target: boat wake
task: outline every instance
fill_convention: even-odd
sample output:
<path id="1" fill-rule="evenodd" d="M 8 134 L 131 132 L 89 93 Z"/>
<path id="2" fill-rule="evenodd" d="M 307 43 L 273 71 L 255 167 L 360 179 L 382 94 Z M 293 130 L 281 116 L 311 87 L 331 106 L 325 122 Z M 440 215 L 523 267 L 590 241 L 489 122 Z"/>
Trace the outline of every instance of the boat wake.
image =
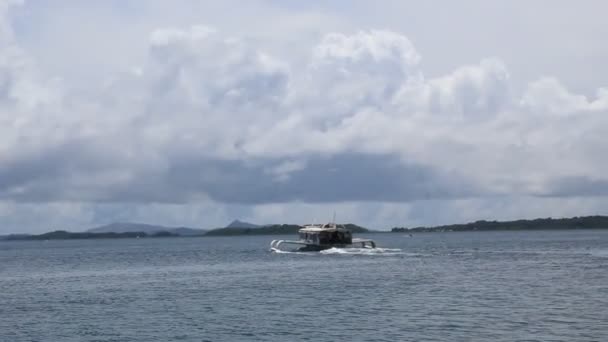
<path id="1" fill-rule="evenodd" d="M 275 248 L 272 248 L 269 250 L 273 253 L 280 254 L 289 254 L 308 255 L 314 255 L 319 253 L 309 252 L 305 252 L 293 251 L 283 250 Z"/>
<path id="2" fill-rule="evenodd" d="M 592 256 L 602 258 L 608 258 L 608 249 L 593 249 L 595 250 L 590 250 L 589 253 Z"/>
<path id="3" fill-rule="evenodd" d="M 307 255 L 311 256 L 316 255 L 359 255 L 382 256 L 386 256 L 403 255 L 407 254 L 400 249 L 392 248 L 332 248 L 316 252 L 287 251 L 274 248 L 271 248 L 270 251 L 274 253 L 281 254 L 288 254 Z"/>
<path id="4" fill-rule="evenodd" d="M 404 253 L 401 249 L 391 248 L 332 248 L 318 252 L 321 254 L 332 255 L 330 254 L 351 255 L 382 255 L 386 256 L 393 255 L 403 255 Z"/>

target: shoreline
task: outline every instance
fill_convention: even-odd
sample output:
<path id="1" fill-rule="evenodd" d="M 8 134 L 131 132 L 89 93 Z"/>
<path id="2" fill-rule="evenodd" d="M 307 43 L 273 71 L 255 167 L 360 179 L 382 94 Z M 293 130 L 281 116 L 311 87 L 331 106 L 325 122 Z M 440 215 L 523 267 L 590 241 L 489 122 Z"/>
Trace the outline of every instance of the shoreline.
<path id="1" fill-rule="evenodd" d="M 554 218 L 542 218 L 530 220 L 498 221 L 491 221 L 481 220 L 469 223 L 445 225 L 428 227 L 396 227 L 386 231 L 370 230 L 354 224 L 346 224 L 347 228 L 357 234 L 414 233 L 461 232 L 517 231 L 548 231 L 555 230 L 559 231 L 572 230 L 601 230 L 608 229 L 608 216 L 597 216 L 592 216 L 552 219 Z M 127 232 L 106 232 L 102 233 L 88 232 L 73 232 L 62 230 L 58 230 L 41 234 L 11 234 L 0 236 L 0 241 L 32 241 L 67 240 L 114 239 L 158 238 L 169 237 L 173 238 L 208 237 L 257 236 L 295 235 L 302 226 L 290 224 L 278 224 L 253 228 L 240 228 L 236 227 L 212 229 L 201 234 L 189 235 L 182 235 L 168 231 L 143 232 L 139 231 Z"/>

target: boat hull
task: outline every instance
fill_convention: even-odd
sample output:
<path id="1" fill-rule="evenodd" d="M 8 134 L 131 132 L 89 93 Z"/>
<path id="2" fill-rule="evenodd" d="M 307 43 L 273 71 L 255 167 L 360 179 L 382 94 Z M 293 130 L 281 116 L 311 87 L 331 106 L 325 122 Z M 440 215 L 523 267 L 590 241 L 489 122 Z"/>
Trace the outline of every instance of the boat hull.
<path id="1" fill-rule="evenodd" d="M 312 245 L 306 245 L 299 248 L 298 247 L 298 251 L 303 252 L 307 252 L 311 251 L 312 252 L 321 251 L 333 248 L 353 248 L 349 245 L 341 245 L 343 244 L 337 245 L 314 245 L 310 244 Z"/>
<path id="2" fill-rule="evenodd" d="M 270 245 L 271 251 L 278 251 L 282 250 L 281 245 L 294 245 L 299 246 L 292 250 L 300 252 L 316 252 L 325 250 L 333 248 L 376 248 L 376 244 L 373 240 L 365 239 L 353 239 L 351 244 L 314 244 L 308 243 L 304 241 L 282 240 L 273 240 Z"/>

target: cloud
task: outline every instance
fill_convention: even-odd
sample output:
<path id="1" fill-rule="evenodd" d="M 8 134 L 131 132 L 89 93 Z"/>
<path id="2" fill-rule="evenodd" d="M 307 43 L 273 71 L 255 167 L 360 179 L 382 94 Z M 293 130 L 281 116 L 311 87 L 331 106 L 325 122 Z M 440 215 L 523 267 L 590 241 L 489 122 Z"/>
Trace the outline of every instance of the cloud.
<path id="1" fill-rule="evenodd" d="M 509 74 L 505 66 L 500 60 L 492 59 L 481 60 L 478 65 L 471 65 L 462 67 L 445 76 L 430 80 L 423 95 L 427 106 L 426 110 L 432 113 L 446 115 L 450 117 L 457 117 L 481 120 L 499 113 L 510 105 Z"/>
<path id="2" fill-rule="evenodd" d="M 168 174 L 165 182 L 170 182 L 173 191 L 195 191 L 202 188 L 210 198 L 218 202 L 258 204 L 263 203 L 280 203 L 293 201 L 316 202 L 373 201 L 404 201 L 437 197 L 450 198 L 475 195 L 478 190 L 470 181 L 436 170 L 415 165 L 404 165 L 389 156 L 354 154 L 341 154 L 334 157 L 309 159 L 306 164 L 291 169 L 287 177 L 279 177 L 265 170 L 278 161 L 266 160 L 248 164 L 240 161 L 207 161 L 195 160 L 185 163 L 177 161 Z"/>
<path id="3" fill-rule="evenodd" d="M 597 93 L 596 100 L 590 100 L 584 95 L 570 93 L 557 79 L 546 77 L 532 83 L 529 86 L 521 101 L 523 107 L 531 111 L 550 114 L 565 115 L 570 115 L 582 112 L 604 112 L 608 111 L 608 88 L 598 88 Z"/>
<path id="4" fill-rule="evenodd" d="M 547 163 L 557 167 L 563 159 L 546 157 L 535 161 L 536 155 L 548 154 L 552 145 L 542 140 L 532 141 L 535 136 L 555 137 L 563 130 L 562 116 L 544 119 L 551 129 L 530 126 L 524 116 L 531 112 L 551 113 L 558 109 L 576 116 L 580 111 L 603 112 L 603 88 L 595 101 L 568 92 L 555 81 L 542 80 L 532 83 L 520 100 L 510 92 L 510 76 L 504 63 L 496 59 L 484 59 L 480 63 L 461 67 L 446 75 L 427 80 L 419 66 L 421 57 L 407 37 L 391 31 L 360 31 L 353 34 L 329 33 L 312 49 L 308 64 L 300 68 L 258 49 L 252 41 L 223 34 L 210 27 L 195 26 L 184 29 L 172 28 L 156 30 L 150 34 L 148 58 L 135 71 L 121 73 L 98 88 L 98 97 L 80 96 L 89 93 L 71 89 L 47 102 L 43 117 L 29 105 L 22 107 L 19 117 L 7 111 L 3 116 L 20 127 L 2 158 L 0 197 L 22 201 L 116 201 L 182 203 L 208 198 L 226 203 L 275 203 L 287 201 L 407 201 L 424 198 L 452 198 L 493 194 L 535 194 L 554 178 L 577 175 L 601 177 L 592 166 L 573 174 L 548 170 Z M 514 161 L 528 164 L 527 171 L 512 167 Z M 43 89 L 51 88 L 46 82 L 34 83 Z M 27 138 L 32 142 L 21 146 L 17 143 Z M 21 70 L 15 65 L 6 67 L 8 71 Z M 37 98 L 35 92 L 21 102 Z"/>
<path id="5" fill-rule="evenodd" d="M 251 211 L 244 208 L 204 201 L 190 204 L 134 203 L 104 203 L 59 201 L 44 203 L 27 203 L 11 201 L 0 201 L 0 235 L 20 232 L 25 233 L 41 233 L 59 229 L 74 231 L 80 231 L 114 222 L 139 222 L 170 226 L 184 226 L 210 229 L 224 226 L 236 217 L 245 217 Z"/>
<path id="6" fill-rule="evenodd" d="M 272 48 L 269 35 L 236 34 L 204 24 L 154 28 L 140 44 L 147 47 L 141 54 L 127 52 L 130 66 L 118 68 L 96 82 L 83 83 L 49 73 L 16 34 L 7 1 L 0 6 L 0 200 L 22 204 L 69 203 L 149 205 L 189 205 L 200 202 L 263 208 L 290 203 L 343 203 L 380 203 L 388 205 L 421 201 L 460 201 L 497 196 L 605 196 L 603 191 L 592 190 L 607 182 L 608 163 L 597 157 L 608 150 L 604 129 L 608 124 L 608 89 L 594 83 L 594 95 L 571 90 L 559 77 L 545 77 L 527 82 L 523 88 L 517 86 L 518 81 L 504 60 L 479 55 L 477 60 L 441 73 L 426 71 L 423 55 L 406 34 L 393 30 L 351 30 L 322 32 L 316 42 L 286 51 Z"/>
<path id="7" fill-rule="evenodd" d="M 583 176 L 571 176 L 556 179 L 551 181 L 547 188 L 547 192 L 541 195 L 557 197 L 563 196 L 565 197 L 574 196 L 608 196 L 608 179 L 594 179 Z"/>
<path id="8" fill-rule="evenodd" d="M 233 106 L 240 109 L 252 104 L 259 105 L 263 103 L 270 107 L 278 101 L 284 94 L 288 77 L 286 67 L 276 60 L 237 38 L 223 37 L 210 28 L 199 26 L 194 26 L 187 30 L 171 29 L 160 29 L 153 32 L 150 39 L 150 58 L 144 75 L 149 75 L 150 88 L 158 92 L 150 95 L 162 98 L 167 97 L 177 105 L 191 105 L 201 112 L 206 112 L 225 106 Z"/>
<path id="9" fill-rule="evenodd" d="M 37 106 L 43 105 L 49 102 L 52 96 L 52 90 L 46 87 L 41 79 L 37 77 L 35 68 L 32 61 L 29 57 L 19 46 L 15 39 L 9 15 L 11 8 L 21 3 L 18 1 L 4 1 L 0 3 L 0 105 L 7 110 L 35 110 Z"/>
<path id="10" fill-rule="evenodd" d="M 23 0 L 2 0 L 0 3 L 0 41 L 3 45 L 6 44 L 12 44 L 14 39 L 14 32 L 10 18 L 8 13 L 12 7 L 18 6 L 23 4 Z"/>

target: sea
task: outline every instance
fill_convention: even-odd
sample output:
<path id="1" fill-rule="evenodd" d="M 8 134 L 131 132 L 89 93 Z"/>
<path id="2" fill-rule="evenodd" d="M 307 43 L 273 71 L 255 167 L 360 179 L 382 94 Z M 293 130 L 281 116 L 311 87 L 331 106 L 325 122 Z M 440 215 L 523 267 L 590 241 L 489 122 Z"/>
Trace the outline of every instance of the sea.
<path id="1" fill-rule="evenodd" d="M 32 241 L 0 241 L 0 342 L 161 341 L 545 341 L 608 341 L 608 230 L 568 230 L 561 231 L 461 232 L 356 234 L 377 240 L 378 249 L 331 250 L 305 253 L 275 253 L 268 250 L 269 241 L 278 237 L 263 236 Z"/>

